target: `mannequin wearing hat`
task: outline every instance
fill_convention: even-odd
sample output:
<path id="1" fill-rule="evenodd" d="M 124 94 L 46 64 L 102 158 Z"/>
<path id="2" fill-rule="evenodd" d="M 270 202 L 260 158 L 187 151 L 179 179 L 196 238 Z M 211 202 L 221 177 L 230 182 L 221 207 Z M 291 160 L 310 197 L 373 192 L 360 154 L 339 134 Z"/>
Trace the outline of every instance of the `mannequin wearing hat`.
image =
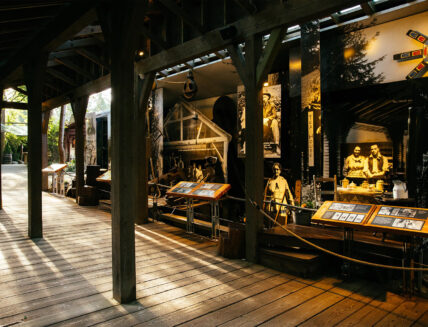
<path id="1" fill-rule="evenodd" d="M 273 175 L 268 181 L 265 188 L 264 197 L 264 201 L 274 201 L 278 203 L 281 203 L 294 205 L 294 198 L 291 192 L 288 184 L 286 179 L 281 176 L 281 172 L 282 168 L 278 162 L 275 162 L 272 167 Z M 285 206 L 281 206 L 277 204 L 264 204 L 264 209 L 274 216 L 275 216 L 275 220 L 283 224 L 287 224 L 287 219 L 289 214 L 289 210 Z"/>
<path id="2" fill-rule="evenodd" d="M 273 137 L 273 141 L 276 145 L 276 151 L 278 154 L 280 150 L 279 147 L 279 137 L 280 139 L 279 126 L 277 116 L 277 112 L 275 106 L 270 102 L 271 97 L 271 93 L 263 93 L 263 121 L 264 129 L 272 132 Z"/>

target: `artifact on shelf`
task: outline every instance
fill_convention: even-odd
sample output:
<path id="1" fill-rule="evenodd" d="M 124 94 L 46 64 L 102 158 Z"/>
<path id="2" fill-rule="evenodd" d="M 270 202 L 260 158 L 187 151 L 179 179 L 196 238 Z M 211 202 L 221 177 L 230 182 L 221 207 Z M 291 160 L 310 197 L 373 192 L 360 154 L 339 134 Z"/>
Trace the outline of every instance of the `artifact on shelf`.
<path id="1" fill-rule="evenodd" d="M 342 187 L 344 188 L 348 188 L 349 184 L 349 180 L 346 178 L 345 177 L 342 181 Z"/>

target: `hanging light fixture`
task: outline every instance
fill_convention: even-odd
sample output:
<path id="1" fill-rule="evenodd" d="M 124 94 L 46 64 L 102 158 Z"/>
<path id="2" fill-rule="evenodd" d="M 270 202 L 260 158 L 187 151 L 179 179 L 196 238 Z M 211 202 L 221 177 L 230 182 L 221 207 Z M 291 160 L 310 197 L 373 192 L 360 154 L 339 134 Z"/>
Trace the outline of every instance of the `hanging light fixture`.
<path id="1" fill-rule="evenodd" d="M 188 74 L 185 81 L 183 91 L 183 95 L 186 99 L 190 100 L 191 99 L 196 95 L 198 88 L 194 78 L 193 71 L 191 70 L 189 70 Z"/>

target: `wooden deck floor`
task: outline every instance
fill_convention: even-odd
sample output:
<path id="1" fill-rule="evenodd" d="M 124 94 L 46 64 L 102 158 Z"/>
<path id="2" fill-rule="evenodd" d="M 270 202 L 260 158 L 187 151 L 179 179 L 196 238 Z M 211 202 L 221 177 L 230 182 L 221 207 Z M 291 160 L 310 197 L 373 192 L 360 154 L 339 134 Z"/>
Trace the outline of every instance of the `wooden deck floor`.
<path id="1" fill-rule="evenodd" d="M 428 326 L 428 301 L 416 298 L 408 299 L 382 290 L 378 285 L 360 281 L 344 282 L 334 278 L 325 278 L 314 280 L 299 278 L 240 260 L 229 260 L 216 256 L 216 244 L 196 236 L 189 235 L 177 228 L 160 223 L 153 223 L 136 228 L 137 302 L 122 306 L 112 300 L 111 257 L 111 230 L 109 213 L 94 208 L 77 206 L 72 200 L 43 194 L 44 238 L 34 241 L 27 238 L 27 217 L 25 175 L 21 168 L 7 169 L 3 166 L 4 210 L 0 212 L 0 326 L 17 324 L 37 326 L 59 325 L 76 326 L 100 325 L 105 326 L 129 326 L 133 325 L 156 326 L 190 325 L 199 326 L 298 326 Z"/>

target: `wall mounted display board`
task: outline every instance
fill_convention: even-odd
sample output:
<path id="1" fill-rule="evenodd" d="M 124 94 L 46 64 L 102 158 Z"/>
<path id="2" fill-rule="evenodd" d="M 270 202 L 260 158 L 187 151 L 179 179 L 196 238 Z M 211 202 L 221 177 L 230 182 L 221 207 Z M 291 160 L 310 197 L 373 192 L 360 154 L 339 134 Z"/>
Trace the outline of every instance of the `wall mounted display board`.
<path id="1" fill-rule="evenodd" d="M 167 191 L 167 195 L 197 199 L 206 200 L 217 200 L 223 196 L 231 187 L 230 184 L 212 183 L 198 183 L 186 181 L 182 181 L 177 184 Z"/>
<path id="2" fill-rule="evenodd" d="M 385 231 L 389 230 L 392 231 L 403 234 L 412 234 L 422 236 L 428 236 L 428 209 L 406 207 L 388 206 L 378 205 L 366 224 L 368 228 Z"/>
<path id="3" fill-rule="evenodd" d="M 109 170 L 108 169 L 105 173 L 96 178 L 96 181 L 99 182 L 111 183 L 111 171 Z"/>
<path id="4" fill-rule="evenodd" d="M 346 227 L 351 227 L 360 226 L 364 224 L 368 219 L 374 211 L 376 209 L 376 205 L 368 204 L 354 203 L 350 203 L 334 201 L 325 201 L 324 203 L 314 215 L 312 218 L 313 222 L 325 223 L 331 225 Z"/>

